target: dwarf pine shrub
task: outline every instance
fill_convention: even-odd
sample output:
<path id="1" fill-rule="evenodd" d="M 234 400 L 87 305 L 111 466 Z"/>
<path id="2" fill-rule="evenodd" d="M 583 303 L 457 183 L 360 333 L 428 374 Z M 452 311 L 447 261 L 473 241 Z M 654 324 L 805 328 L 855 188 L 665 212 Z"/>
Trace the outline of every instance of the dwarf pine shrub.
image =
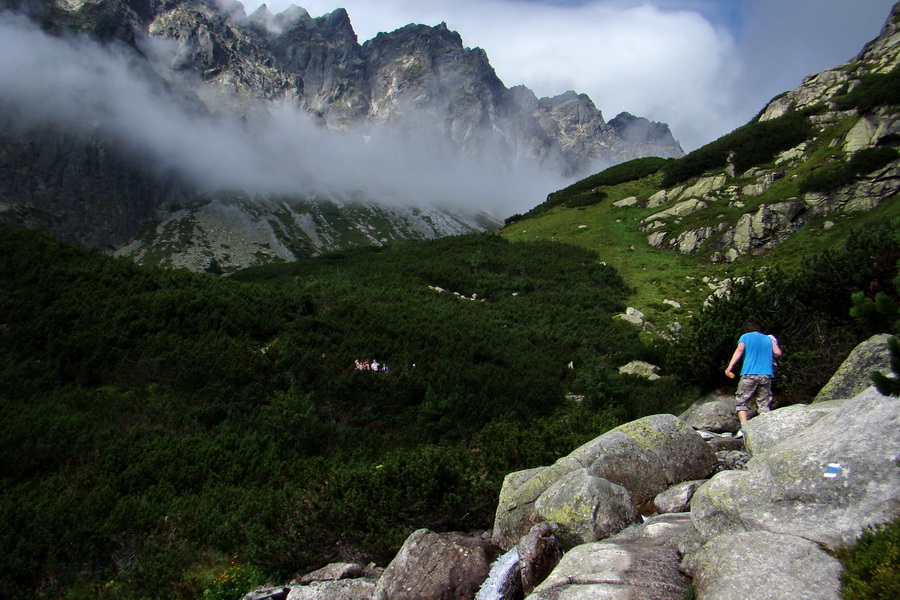
<path id="1" fill-rule="evenodd" d="M 842 548 L 838 553 L 838 558 L 842 561 L 844 568 L 841 578 L 842 584 L 842 597 L 846 600 L 893 600 L 900 597 L 900 520 L 884 525 L 866 530 L 854 546 Z"/>

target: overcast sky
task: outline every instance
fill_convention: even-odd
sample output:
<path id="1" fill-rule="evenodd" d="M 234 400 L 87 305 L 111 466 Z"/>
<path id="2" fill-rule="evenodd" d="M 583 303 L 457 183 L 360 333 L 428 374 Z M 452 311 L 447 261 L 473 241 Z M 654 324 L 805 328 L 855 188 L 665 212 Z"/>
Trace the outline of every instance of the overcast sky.
<path id="1" fill-rule="evenodd" d="M 346 8 L 361 43 L 384 31 L 392 31 L 412 22 L 433 25 L 443 22 L 462 35 L 464 46 L 484 48 L 501 81 L 508 87 L 524 84 L 541 96 L 554 96 L 571 89 L 589 95 L 608 121 L 622 111 L 668 123 L 687 151 L 721 136 L 751 119 L 772 97 L 798 86 L 805 76 L 849 60 L 880 33 L 894 0 L 302 0 L 266 0 L 267 7 L 275 14 L 296 3 L 316 18 L 339 7 Z M 248 15 L 263 3 L 257 0 L 243 2 Z"/>

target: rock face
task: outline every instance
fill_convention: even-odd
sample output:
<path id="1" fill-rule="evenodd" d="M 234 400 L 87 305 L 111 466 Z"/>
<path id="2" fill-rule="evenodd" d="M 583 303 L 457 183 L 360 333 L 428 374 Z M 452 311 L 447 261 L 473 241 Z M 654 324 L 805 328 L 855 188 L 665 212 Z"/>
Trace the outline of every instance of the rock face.
<path id="1" fill-rule="evenodd" d="M 683 569 L 692 576 L 696 597 L 705 600 L 727 600 L 744 599 L 777 600 L 788 598 L 806 598 L 818 600 L 840 600 L 841 563 L 814 543 L 794 536 L 755 531 L 714 537 L 698 552 L 684 560 Z"/>
<path id="2" fill-rule="evenodd" d="M 863 391 L 871 385 L 870 373 L 878 371 L 885 375 L 891 375 L 890 353 L 888 347 L 889 334 L 880 334 L 873 337 L 856 347 L 840 367 L 837 374 L 820 390 L 814 401 L 819 402 L 855 396 Z"/>
<path id="3" fill-rule="evenodd" d="M 538 166 L 561 177 L 585 173 L 595 162 L 614 163 L 643 155 L 682 156 L 682 150 L 665 125 L 623 113 L 609 124 L 587 96 L 570 92 L 541 100 L 525 87 L 509 89 L 499 80 L 483 50 L 464 47 L 461 36 L 445 26 L 409 25 L 360 44 L 344 8 L 315 19 L 298 6 L 273 16 L 264 5 L 248 17 L 240 5 L 198 0 L 110 0 L 95 3 L 56 1 L 41 3 L 2 0 L 0 6 L 25 11 L 48 32 L 78 31 L 86 38 L 111 46 L 130 62 L 132 74 L 190 115 L 250 121 L 264 119 L 286 106 L 310 113 L 324 130 L 362 134 L 387 129 L 399 136 L 423 140 L 449 154 L 496 162 L 498 170 Z M 122 251 L 146 261 L 170 251 L 168 263 L 195 269 L 237 261 L 238 266 L 276 260 L 288 260 L 341 247 L 498 228 L 500 216 L 480 221 L 461 210 L 419 209 L 374 196 L 312 198 L 307 191 L 276 200 L 201 188 L 179 177 L 178 168 L 150 169 L 151 160 L 138 149 L 110 140 L 101 124 L 80 120 L 77 134 L 55 124 L 22 131 L 14 117 L 23 107 L 0 107 L 0 212 L 0 219 L 25 227 L 45 229 L 63 240 L 104 249 L 125 246 L 143 229 L 143 241 Z M 238 206 L 240 214 L 208 226 L 210 206 Z M 238 218 L 254 233 L 245 245 Z M 144 226 L 150 222 L 163 228 L 159 234 Z M 334 212 L 337 223 L 317 218 Z M 195 234 L 195 244 L 176 243 Z M 167 235 L 164 229 L 181 229 L 178 235 Z"/>
<path id="4" fill-rule="evenodd" d="M 547 520 L 541 512 L 566 513 L 565 509 L 550 509 L 560 505 L 558 490 L 574 481 L 581 482 L 576 503 L 583 507 L 604 497 L 619 498 L 616 487 L 594 481 L 600 479 L 626 489 L 637 509 L 651 510 L 654 497 L 672 485 L 686 480 L 701 479 L 712 473 L 717 463 L 714 453 L 694 430 L 672 415 L 654 415 L 619 427 L 580 447 L 551 466 L 509 474 L 504 481 L 496 513 L 492 541 L 501 548 L 509 549 L 537 523 Z M 623 510 L 619 519 L 629 520 L 633 514 L 627 504 L 620 500 L 615 503 Z M 606 497 L 598 492 L 602 487 L 609 491 Z M 605 528 L 592 529 L 593 533 L 602 534 Z M 601 506 L 594 506 L 593 510 L 598 511 Z M 583 490 L 594 490 L 589 494 Z"/>
<path id="5" fill-rule="evenodd" d="M 720 473 L 693 495 L 691 513 L 698 531 L 707 538 L 746 531 L 760 531 L 797 536 L 833 549 L 856 540 L 867 527 L 890 521 L 900 512 L 900 475 L 896 463 L 900 450 L 900 404 L 871 389 L 835 408 L 794 436 L 755 450 L 746 470 Z M 782 417 L 779 410 L 755 418 L 745 426 L 747 438 L 753 439 L 755 429 L 764 430 Z"/>
<path id="6" fill-rule="evenodd" d="M 459 534 L 437 534 L 423 529 L 413 533 L 404 544 L 400 551 L 381 576 L 373 596 L 373 600 L 417 600 L 425 598 L 440 600 L 471 600 L 488 575 L 491 563 L 497 556 L 490 544 L 480 539 Z"/>
<path id="7" fill-rule="evenodd" d="M 194 270 L 212 270 L 214 266 L 226 272 L 262 262 L 280 262 L 354 246 L 379 245 L 392 241 L 407 239 L 426 239 L 488 230 L 498 225 L 488 217 L 455 214 L 438 209 L 383 205 L 376 202 L 346 202 L 319 200 L 275 200 L 239 197 L 225 200 L 198 199 L 188 207 L 178 209 L 161 218 L 154 228 L 140 232 L 130 241 L 115 249 L 114 255 L 129 257 L 142 264 L 154 263 Z M 191 232 L 189 244 L 182 243 L 185 230 Z"/>
<path id="8" fill-rule="evenodd" d="M 644 525 L 627 530 L 606 540 L 578 546 L 565 555 L 559 565 L 544 582 L 527 597 L 533 600 L 542 600 L 602 598 L 639 598 L 643 600 L 683 600 L 690 588 L 690 579 L 678 570 L 679 561 L 678 546 L 682 539 L 691 534 L 692 528 L 689 518 L 682 515 L 666 515 L 653 519 Z"/>
<path id="9" fill-rule="evenodd" d="M 3 117 L 0 117 L 0 214 L 0 220 L 28 228 L 42 229 L 65 241 L 105 250 L 125 244 L 137 236 L 143 223 L 155 217 L 159 211 L 165 211 L 193 200 L 197 195 L 189 187 L 173 178 L 158 177 L 141 169 L 122 157 L 119 150 L 95 136 L 81 137 L 44 129 L 27 138 L 5 136 L 2 131 Z"/>

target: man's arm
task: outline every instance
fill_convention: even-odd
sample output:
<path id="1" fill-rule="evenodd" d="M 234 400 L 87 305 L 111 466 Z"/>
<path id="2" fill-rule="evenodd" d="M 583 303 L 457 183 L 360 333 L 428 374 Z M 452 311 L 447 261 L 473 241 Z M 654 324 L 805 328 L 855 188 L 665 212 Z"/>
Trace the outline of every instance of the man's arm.
<path id="1" fill-rule="evenodd" d="M 776 339 L 773 336 L 772 340 L 772 344 L 773 356 L 776 358 L 781 357 L 783 353 Z"/>
<path id="2" fill-rule="evenodd" d="M 734 366 L 742 356 L 744 352 L 745 346 L 744 342 L 740 342 L 737 346 L 735 350 L 728 366 L 725 371 L 725 374 L 730 377 L 733 377 L 732 370 Z"/>

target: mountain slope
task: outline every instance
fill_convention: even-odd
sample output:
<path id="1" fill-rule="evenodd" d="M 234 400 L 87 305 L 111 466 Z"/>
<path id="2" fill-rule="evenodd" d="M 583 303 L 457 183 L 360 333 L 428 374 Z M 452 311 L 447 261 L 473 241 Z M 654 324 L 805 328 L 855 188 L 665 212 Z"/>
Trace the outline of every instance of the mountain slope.
<path id="1" fill-rule="evenodd" d="M 896 4 L 879 37 L 849 62 L 806 78 L 801 86 L 772 100 L 754 121 L 680 159 L 669 161 L 635 161 L 612 168 L 550 195 L 546 202 L 524 215 L 511 218 L 502 233 L 511 240 L 556 239 L 596 249 L 602 259 L 617 267 L 633 285 L 633 302 L 641 302 L 638 308 L 662 320 L 682 318 L 699 309 L 709 294 L 724 289 L 731 278 L 747 275 L 764 266 L 793 265 L 806 254 L 838 245 L 853 230 L 900 216 L 897 197 L 900 186 L 900 128 L 898 87 L 900 55 L 900 6 Z M 666 298 L 684 305 L 675 318 Z"/>

